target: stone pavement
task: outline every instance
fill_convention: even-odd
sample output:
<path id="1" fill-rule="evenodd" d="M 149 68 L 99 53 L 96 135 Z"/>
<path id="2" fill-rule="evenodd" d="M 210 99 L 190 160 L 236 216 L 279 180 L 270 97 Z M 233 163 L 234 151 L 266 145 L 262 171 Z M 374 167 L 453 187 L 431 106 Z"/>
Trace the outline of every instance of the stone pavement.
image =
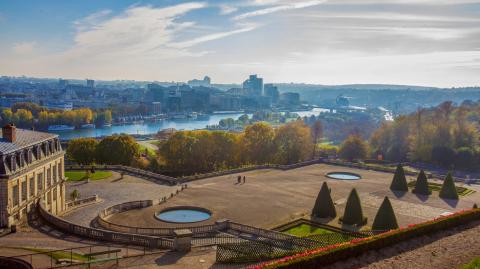
<path id="1" fill-rule="evenodd" d="M 120 179 L 120 174 L 116 172 L 112 172 L 112 176 L 107 179 L 96 181 L 90 181 L 89 183 L 81 182 L 68 182 L 67 187 L 67 194 L 71 193 L 76 188 L 82 197 L 88 197 L 97 194 L 104 201 L 99 203 L 80 208 L 68 213 L 62 217 L 77 224 L 89 226 L 91 221 L 97 217 L 101 210 L 113 205 L 125 202 L 140 200 L 159 199 L 164 196 L 170 195 L 170 193 L 174 192 L 180 187 L 174 186 L 160 185 L 147 180 L 128 175 L 124 175 L 123 179 Z"/>

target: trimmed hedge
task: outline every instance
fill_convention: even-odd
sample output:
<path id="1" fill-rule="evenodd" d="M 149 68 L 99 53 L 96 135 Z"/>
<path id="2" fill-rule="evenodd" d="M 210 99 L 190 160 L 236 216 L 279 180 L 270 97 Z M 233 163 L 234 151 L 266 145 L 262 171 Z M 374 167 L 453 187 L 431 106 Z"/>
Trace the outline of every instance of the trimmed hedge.
<path id="1" fill-rule="evenodd" d="M 408 186 L 407 181 L 405 176 L 405 172 L 403 168 L 400 164 L 398 164 L 396 169 L 395 172 L 390 188 L 393 191 L 397 191 L 408 192 Z"/>
<path id="2" fill-rule="evenodd" d="M 430 195 L 431 193 L 430 189 L 429 188 L 427 178 L 424 172 L 424 170 L 421 170 L 417 178 L 414 190 L 412 192 L 417 194 L 424 195 Z"/>
<path id="3" fill-rule="evenodd" d="M 347 200 L 343 217 L 340 218 L 340 220 L 343 224 L 361 226 L 361 225 L 365 225 L 367 223 L 367 219 L 368 218 L 364 217 L 362 208 L 359 196 L 355 188 L 354 187 L 351 191 Z"/>
<path id="4" fill-rule="evenodd" d="M 384 231 L 396 229 L 398 228 L 398 223 L 392 206 L 390 201 L 388 197 L 385 197 L 374 219 L 374 221 L 372 225 L 372 230 L 375 231 Z"/>
<path id="5" fill-rule="evenodd" d="M 312 211 L 312 215 L 316 217 L 323 218 L 335 218 L 337 214 L 336 215 L 336 210 L 332 199 L 330 194 L 330 190 L 326 182 L 323 182 L 321 189 L 317 197 L 314 207 Z"/>
<path id="6" fill-rule="evenodd" d="M 443 183 L 442 187 L 440 191 L 439 196 L 444 199 L 449 199 L 458 200 L 459 198 L 456 187 L 453 180 L 452 175 L 449 171 Z"/>
<path id="7" fill-rule="evenodd" d="M 267 262 L 256 266 L 250 267 L 255 269 L 278 268 L 287 268 L 291 269 L 302 268 L 317 268 L 343 260 L 360 255 L 368 251 L 381 249 L 398 243 L 407 240 L 417 237 L 462 225 L 473 221 L 480 220 L 480 209 L 470 209 L 472 210 L 461 211 L 445 217 L 442 217 L 422 223 L 409 226 L 405 228 L 401 228 L 367 238 L 358 238 L 346 243 L 342 243 L 322 248 L 311 250 L 291 256 L 282 258 L 278 260 Z"/>

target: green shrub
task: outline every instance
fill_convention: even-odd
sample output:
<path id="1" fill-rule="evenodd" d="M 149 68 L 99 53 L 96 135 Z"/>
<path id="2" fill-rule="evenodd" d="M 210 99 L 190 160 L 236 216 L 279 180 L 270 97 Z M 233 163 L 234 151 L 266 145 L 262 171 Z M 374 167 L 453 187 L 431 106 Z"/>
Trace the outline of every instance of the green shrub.
<path id="1" fill-rule="evenodd" d="M 416 182 L 415 187 L 413 191 L 414 193 L 422 195 L 430 195 L 431 193 L 431 191 L 429 189 L 427 178 L 423 170 L 422 169 L 418 175 Z"/>
<path id="2" fill-rule="evenodd" d="M 459 198 L 453 179 L 452 174 L 449 172 L 446 177 L 443 183 L 442 188 L 440 192 L 439 196 L 444 199 L 451 199 L 458 200 Z"/>
<path id="3" fill-rule="evenodd" d="M 398 164 L 396 169 L 395 172 L 390 188 L 393 191 L 398 191 L 407 192 L 408 190 L 407 179 L 406 181 L 405 173 L 403 167 L 399 164 Z"/>
<path id="4" fill-rule="evenodd" d="M 372 226 L 372 230 L 377 231 L 384 231 L 396 229 L 398 228 L 398 225 L 396 217 L 392 206 L 388 198 L 389 197 L 385 197 L 376 215 Z"/>
<path id="5" fill-rule="evenodd" d="M 366 224 L 367 220 L 367 218 L 363 216 L 363 211 L 361 205 L 360 199 L 357 192 L 355 188 L 353 188 L 349 195 L 346 205 L 344 214 L 341 220 L 344 224 L 361 226 L 362 225 Z"/>
<path id="6" fill-rule="evenodd" d="M 336 216 L 336 210 L 332 199 L 330 194 L 330 190 L 326 182 L 325 181 L 322 185 L 321 189 L 316 199 L 314 207 L 312 211 L 312 215 L 316 217 L 323 218 L 330 218 L 328 217 L 335 218 Z"/>

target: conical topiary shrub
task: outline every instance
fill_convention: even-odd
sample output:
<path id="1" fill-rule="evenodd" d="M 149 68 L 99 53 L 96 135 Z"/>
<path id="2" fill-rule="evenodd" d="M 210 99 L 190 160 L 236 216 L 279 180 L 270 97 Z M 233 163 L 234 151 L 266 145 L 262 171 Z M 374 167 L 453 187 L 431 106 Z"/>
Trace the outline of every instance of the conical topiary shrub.
<path id="1" fill-rule="evenodd" d="M 475 202 L 472 208 L 475 209 L 479 208 L 478 207 L 478 206 Z"/>
<path id="2" fill-rule="evenodd" d="M 416 182 L 415 187 L 413 191 L 414 193 L 422 195 L 430 195 L 431 193 L 431 191 L 429 190 L 427 178 L 423 170 L 422 169 L 418 175 Z"/>
<path id="3" fill-rule="evenodd" d="M 443 183 L 439 196 L 444 199 L 451 199 L 458 200 L 459 198 L 451 173 L 449 172 L 446 177 Z"/>
<path id="4" fill-rule="evenodd" d="M 377 231 L 384 231 L 396 229 L 398 228 L 398 225 L 396 217 L 392 206 L 388 198 L 389 197 L 385 197 L 376 215 L 372 226 L 372 230 Z"/>
<path id="5" fill-rule="evenodd" d="M 357 192 L 355 188 L 353 188 L 349 195 L 346 205 L 344 214 L 342 218 L 340 219 L 344 224 L 353 225 L 362 225 L 366 224 L 367 220 L 367 218 L 363 216 L 363 211 L 361 205 L 360 199 Z"/>
<path id="6" fill-rule="evenodd" d="M 393 191 L 398 191 L 407 192 L 408 190 L 407 179 L 406 181 L 405 173 L 403 167 L 399 164 L 398 163 L 392 182 L 390 188 Z"/>
<path id="7" fill-rule="evenodd" d="M 314 207 L 312 211 L 312 216 L 318 217 L 321 218 L 335 218 L 336 216 L 336 210 L 332 199 L 330 194 L 330 190 L 326 182 L 325 181 L 322 185 L 321 189 L 316 199 Z"/>

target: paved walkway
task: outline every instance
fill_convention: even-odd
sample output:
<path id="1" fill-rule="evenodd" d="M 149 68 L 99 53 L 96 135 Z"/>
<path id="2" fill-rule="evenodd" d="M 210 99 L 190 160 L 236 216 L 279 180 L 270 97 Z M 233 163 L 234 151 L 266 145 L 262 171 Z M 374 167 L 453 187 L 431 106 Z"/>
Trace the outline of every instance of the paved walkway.
<path id="1" fill-rule="evenodd" d="M 125 202 L 140 200 L 157 199 L 166 196 L 180 188 L 175 186 L 160 185 L 149 181 L 132 176 L 126 175 L 121 179 L 120 173 L 112 172 L 112 176 L 107 179 L 96 181 L 90 181 L 89 183 L 81 182 L 69 182 L 67 185 L 67 194 L 71 193 L 74 189 L 78 190 L 82 197 L 88 197 L 96 194 L 104 201 L 99 203 L 80 208 L 71 212 L 62 217 L 75 223 L 88 226 L 92 220 L 97 217 L 101 210 L 113 205 Z"/>

